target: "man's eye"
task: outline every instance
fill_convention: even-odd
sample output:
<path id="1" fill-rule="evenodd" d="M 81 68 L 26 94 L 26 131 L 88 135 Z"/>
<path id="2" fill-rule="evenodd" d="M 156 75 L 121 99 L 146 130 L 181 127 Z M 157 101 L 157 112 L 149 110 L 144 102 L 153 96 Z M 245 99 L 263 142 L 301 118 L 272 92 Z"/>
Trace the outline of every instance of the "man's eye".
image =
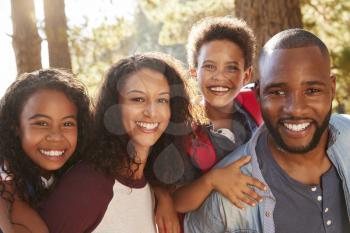
<path id="1" fill-rule="evenodd" d="M 318 89 L 314 88 L 310 88 L 306 90 L 305 93 L 308 94 L 313 94 L 318 93 L 321 91 Z"/>
<path id="2" fill-rule="evenodd" d="M 274 91 L 270 91 L 269 94 L 270 95 L 274 95 L 278 96 L 286 94 L 285 93 L 285 92 L 281 90 L 272 90 Z"/>

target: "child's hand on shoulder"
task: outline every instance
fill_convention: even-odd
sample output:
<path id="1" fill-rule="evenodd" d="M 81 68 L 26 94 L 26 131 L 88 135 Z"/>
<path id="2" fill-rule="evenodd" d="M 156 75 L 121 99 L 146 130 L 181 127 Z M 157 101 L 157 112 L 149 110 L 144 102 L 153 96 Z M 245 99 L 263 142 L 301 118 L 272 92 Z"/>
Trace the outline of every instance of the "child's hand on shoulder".
<path id="1" fill-rule="evenodd" d="M 246 175 L 241 172 L 240 168 L 250 162 L 251 158 L 250 156 L 245 156 L 229 165 L 226 167 L 213 169 L 211 172 L 212 174 L 209 181 L 214 189 L 223 195 L 233 203 L 237 208 L 244 209 L 244 203 L 253 206 L 262 201 L 262 197 L 257 194 L 252 187 L 255 187 L 261 190 L 266 190 L 266 185 L 254 178 Z"/>

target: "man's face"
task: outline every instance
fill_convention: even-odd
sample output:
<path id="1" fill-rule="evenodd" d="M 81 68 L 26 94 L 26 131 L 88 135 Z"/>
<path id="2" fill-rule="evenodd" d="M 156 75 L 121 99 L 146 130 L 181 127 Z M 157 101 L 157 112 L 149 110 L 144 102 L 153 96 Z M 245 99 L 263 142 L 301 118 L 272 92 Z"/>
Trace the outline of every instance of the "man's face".
<path id="1" fill-rule="evenodd" d="M 260 64 L 260 74 L 259 94 L 262 112 L 265 123 L 275 143 L 284 150 L 291 153 L 306 153 L 314 149 L 319 144 L 320 140 L 327 140 L 327 132 L 332 103 L 335 91 L 335 78 L 330 75 L 330 68 L 329 59 L 322 55 L 318 47 L 313 46 L 311 47 L 289 49 L 280 49 L 274 50 L 266 56 L 262 64 Z"/>

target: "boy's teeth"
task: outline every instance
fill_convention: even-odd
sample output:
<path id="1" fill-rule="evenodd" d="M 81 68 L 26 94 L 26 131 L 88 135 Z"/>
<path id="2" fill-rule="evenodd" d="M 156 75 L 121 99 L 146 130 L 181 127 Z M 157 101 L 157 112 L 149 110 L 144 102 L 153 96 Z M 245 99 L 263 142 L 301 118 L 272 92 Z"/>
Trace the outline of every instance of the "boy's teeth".
<path id="1" fill-rule="evenodd" d="M 221 92 L 226 92 L 230 89 L 229 88 L 225 87 L 210 87 L 211 92 L 212 91 Z"/>
<path id="2" fill-rule="evenodd" d="M 136 124 L 139 126 L 148 130 L 152 130 L 158 127 L 159 123 L 150 123 L 137 121 Z"/>
<path id="3" fill-rule="evenodd" d="M 288 129 L 292 131 L 299 132 L 297 131 L 301 131 L 307 128 L 310 124 L 310 123 L 293 124 L 288 123 L 284 123 L 284 126 Z"/>
<path id="4" fill-rule="evenodd" d="M 45 150 L 41 149 L 40 152 L 45 155 L 48 156 L 62 156 L 64 154 L 64 150 Z"/>

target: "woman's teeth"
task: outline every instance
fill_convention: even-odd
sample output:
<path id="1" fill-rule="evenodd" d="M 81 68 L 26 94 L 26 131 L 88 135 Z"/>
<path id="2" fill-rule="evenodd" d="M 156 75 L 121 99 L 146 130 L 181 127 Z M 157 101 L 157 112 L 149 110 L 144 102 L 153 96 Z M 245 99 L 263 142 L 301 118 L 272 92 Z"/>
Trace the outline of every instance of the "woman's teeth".
<path id="1" fill-rule="evenodd" d="M 48 150 L 40 149 L 40 152 L 45 155 L 48 156 L 55 156 L 53 157 L 61 156 L 63 155 L 65 151 L 63 150 Z"/>
<path id="2" fill-rule="evenodd" d="M 159 125 L 159 123 L 153 123 L 143 122 L 137 121 L 136 124 L 140 127 L 144 128 L 148 130 L 152 130 L 158 127 Z"/>

